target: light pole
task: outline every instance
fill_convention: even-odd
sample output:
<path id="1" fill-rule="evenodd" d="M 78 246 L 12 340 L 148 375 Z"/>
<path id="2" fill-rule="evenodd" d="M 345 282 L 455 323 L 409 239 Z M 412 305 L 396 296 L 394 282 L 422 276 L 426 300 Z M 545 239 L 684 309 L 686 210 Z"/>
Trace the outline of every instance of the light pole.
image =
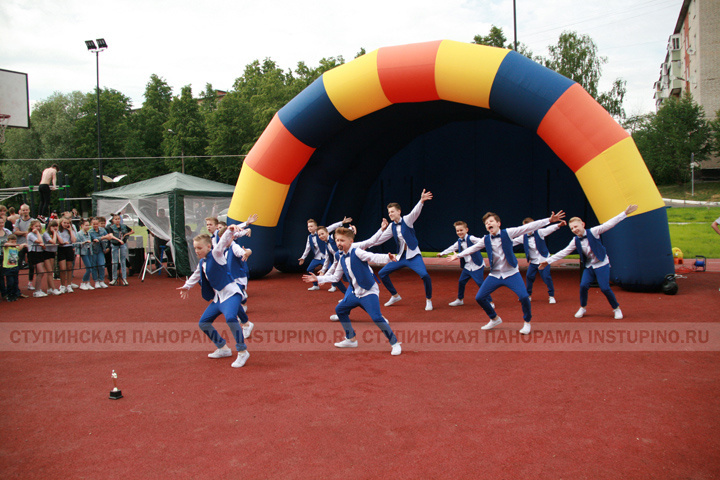
<path id="1" fill-rule="evenodd" d="M 699 163 L 694 161 L 694 153 L 691 153 L 691 164 L 690 162 L 691 170 L 691 196 L 694 196 L 694 171 L 695 167 L 699 167 L 700 165 Z"/>
<path id="2" fill-rule="evenodd" d="M 516 10 L 516 0 L 513 0 L 513 14 L 514 34 L 514 49 L 516 53 L 517 51 L 517 46 L 518 48 L 517 41 L 517 31 Z"/>
<path id="3" fill-rule="evenodd" d="M 178 140 L 180 144 L 181 148 L 181 173 L 185 174 L 184 169 L 184 146 L 182 141 L 182 137 L 171 129 L 168 129 L 168 132 L 173 135 L 177 135 L 178 136 Z"/>
<path id="4" fill-rule="evenodd" d="M 102 38 L 97 39 L 97 47 L 93 40 L 89 40 L 85 41 L 88 50 L 96 55 L 97 86 L 96 90 L 97 100 L 97 138 L 98 152 L 99 174 L 102 179 L 103 173 L 103 169 L 101 147 L 101 137 L 100 114 L 100 98 L 99 75 L 99 53 L 108 48 L 106 41 Z M 100 190 L 102 190 L 102 182 L 100 182 Z"/>

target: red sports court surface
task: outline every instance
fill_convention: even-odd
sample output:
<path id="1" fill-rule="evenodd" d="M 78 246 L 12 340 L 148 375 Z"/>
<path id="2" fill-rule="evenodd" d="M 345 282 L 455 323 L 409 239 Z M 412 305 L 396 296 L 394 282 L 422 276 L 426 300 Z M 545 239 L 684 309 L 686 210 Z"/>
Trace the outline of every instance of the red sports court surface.
<path id="1" fill-rule="evenodd" d="M 478 330 L 488 319 L 472 299 L 477 289 L 469 286 L 464 307 L 447 306 L 455 297 L 459 267 L 431 266 L 435 311 L 425 313 L 421 280 L 407 269 L 392 276 L 404 301 L 382 310 L 403 342 L 403 354 L 396 358 L 362 310 L 351 314 L 361 342 L 358 349 L 338 350 L 331 346 L 341 326 L 328 320 L 340 295 L 325 291 L 308 292 L 298 275 L 274 274 L 250 283 L 250 317 L 257 327 L 248 345 L 251 356 L 244 369 L 229 368 L 235 357 L 211 361 L 206 355 L 215 348 L 197 334 L 196 322 L 205 305 L 196 288 L 184 303 L 175 289 L 183 281 L 159 276 L 148 277 L 142 285 L 134 276 L 129 286 L 0 304 L 0 477 L 5 478 L 488 478 L 717 478 L 720 474 L 720 337 L 720 272 L 684 273 L 677 296 L 631 293 L 614 288 L 626 318 L 617 322 L 598 288 L 591 291 L 587 318 L 576 320 L 579 274 L 576 267 L 554 269 L 557 305 L 548 305 L 545 285 L 536 281 L 533 303 L 533 334 L 520 337 L 521 310 L 510 291 L 498 290 L 493 297 L 504 323 L 489 335 Z M 110 401 L 111 371 L 116 370 L 124 399 Z M 389 294 L 381 287 L 382 302 Z M 215 324 L 225 332 L 221 318 Z"/>

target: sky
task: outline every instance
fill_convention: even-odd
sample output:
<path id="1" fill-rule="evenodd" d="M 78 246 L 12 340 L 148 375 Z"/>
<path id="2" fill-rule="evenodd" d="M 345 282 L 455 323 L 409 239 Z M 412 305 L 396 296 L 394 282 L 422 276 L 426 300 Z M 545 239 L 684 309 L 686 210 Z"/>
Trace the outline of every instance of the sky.
<path id="1" fill-rule="evenodd" d="M 96 85 L 96 56 L 85 48 L 85 40 L 104 38 L 109 48 L 99 54 L 100 86 L 120 91 L 131 99 L 136 108 L 142 106 L 144 89 L 153 73 L 163 78 L 178 96 L 182 87 L 189 84 L 197 97 L 209 82 L 216 89 L 228 91 L 250 62 L 270 58 L 285 70 L 294 69 L 300 60 L 314 68 L 323 57 L 343 56 L 349 62 L 363 48 L 368 52 L 381 47 L 445 39 L 471 42 L 475 35 L 487 35 L 492 24 L 502 28 L 509 41 L 513 39 L 513 0 L 365 0 L 359 3 L 340 0 L 265 0 L 259 1 L 231 0 L 121 0 L 111 1 L 53 0 L 1 0 L 0 5 L 0 69 L 28 73 L 30 105 L 57 93 L 93 92 Z M 616 77 L 628 81 L 624 106 L 628 116 L 654 111 L 653 87 L 681 9 L 682 0 L 516 0 L 518 41 L 526 44 L 535 54 L 547 55 L 547 46 L 556 43 L 561 32 L 570 30 L 589 35 L 598 46 L 599 54 L 609 60 L 603 67 L 600 91 L 608 90 Z"/>

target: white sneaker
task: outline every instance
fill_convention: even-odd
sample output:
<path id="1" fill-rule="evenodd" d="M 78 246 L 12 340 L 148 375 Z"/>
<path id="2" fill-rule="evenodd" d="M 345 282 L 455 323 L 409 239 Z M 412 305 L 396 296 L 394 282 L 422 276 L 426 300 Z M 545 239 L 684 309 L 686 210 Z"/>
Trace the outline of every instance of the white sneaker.
<path id="1" fill-rule="evenodd" d="M 578 311 L 574 314 L 575 318 L 582 318 L 586 312 L 586 310 L 584 307 L 580 307 Z"/>
<path id="2" fill-rule="evenodd" d="M 95 284 L 94 288 L 97 289 L 98 289 L 102 288 L 100 284 L 100 282 L 96 281 Z"/>
<path id="3" fill-rule="evenodd" d="M 497 326 L 502 323 L 501 317 L 497 316 L 496 317 L 496 318 L 491 320 L 485 325 L 480 329 L 484 330 L 488 330 L 493 328 Z"/>
<path id="4" fill-rule="evenodd" d="M 79 288 L 79 286 L 73 282 L 73 283 L 70 284 L 70 288 L 71 286 L 74 290 L 75 289 Z"/>
<path id="5" fill-rule="evenodd" d="M 231 365 L 234 368 L 239 368 L 244 366 L 250 355 L 247 351 L 246 349 L 245 351 L 239 352 L 237 358 Z"/>
<path id="6" fill-rule="evenodd" d="M 402 299 L 400 295 L 394 295 L 383 305 L 387 307 L 388 307 L 398 302 Z"/>
<path id="7" fill-rule="evenodd" d="M 341 348 L 355 348 L 359 345 L 358 344 L 357 340 L 351 340 L 346 338 L 342 341 L 334 344 L 336 347 Z"/>
<path id="8" fill-rule="evenodd" d="M 28 287 L 27 285 L 28 290 L 32 290 L 31 291 L 35 290 L 35 288 L 33 284 L 32 283 L 28 283 Z"/>
<path id="9" fill-rule="evenodd" d="M 428 311 L 432 311 L 433 309 L 432 301 L 430 299 L 426 299 L 426 303 L 425 310 Z"/>
<path id="10" fill-rule="evenodd" d="M 66 293 L 74 293 L 73 287 L 71 286 L 67 286 L 66 289 Z"/>
<path id="11" fill-rule="evenodd" d="M 103 288 L 108 288 L 108 285 L 103 282 L 100 282 L 100 287 Z"/>
<path id="12" fill-rule="evenodd" d="M 86 284 L 87 288 L 87 290 L 93 290 L 96 288 L 94 287 L 89 283 L 91 282 L 87 282 Z"/>
<path id="13" fill-rule="evenodd" d="M 330 316 L 330 320 L 333 321 L 339 321 L 339 319 L 338 315 L 334 314 Z"/>
<path id="14" fill-rule="evenodd" d="M 396 356 L 401 354 L 402 352 L 401 342 L 397 342 L 396 344 L 392 345 L 391 355 Z"/>
<path id="15" fill-rule="evenodd" d="M 80 290 L 89 290 L 88 285 L 87 283 L 81 283 L 79 287 Z"/>
<path id="16" fill-rule="evenodd" d="M 244 338 L 249 338 L 251 335 L 254 328 L 254 324 L 252 322 L 248 321 L 245 325 L 242 326 L 242 329 Z"/>
<path id="17" fill-rule="evenodd" d="M 334 292 L 338 289 L 334 286 L 333 286 L 327 291 L 330 292 Z"/>
<path id="18" fill-rule="evenodd" d="M 226 345 L 221 348 L 216 350 L 212 353 L 208 354 L 208 357 L 214 359 L 228 357 L 232 355 L 232 352 L 230 348 Z"/>
<path id="19" fill-rule="evenodd" d="M 556 301 L 554 297 L 550 296 L 549 299 L 549 304 L 556 304 Z"/>
<path id="20" fill-rule="evenodd" d="M 33 297 L 47 297 L 48 295 L 48 294 L 40 290 L 38 290 L 33 293 Z"/>
<path id="21" fill-rule="evenodd" d="M 48 292 L 53 294 L 54 295 L 58 296 L 62 294 L 63 292 L 57 289 L 51 289 L 53 290 L 49 290 Z"/>
<path id="22" fill-rule="evenodd" d="M 315 286 L 313 286 L 309 288 L 308 287 L 308 291 L 313 291 L 320 290 L 319 286 L 313 285 Z"/>
<path id="23" fill-rule="evenodd" d="M 63 285 L 61 285 L 59 289 L 59 292 L 62 293 L 66 293 L 67 290 L 65 286 Z"/>
<path id="24" fill-rule="evenodd" d="M 618 308 L 614 309 L 614 319 L 619 320 L 624 318 L 622 311 L 621 310 L 619 306 Z"/>
<path id="25" fill-rule="evenodd" d="M 531 331 L 531 323 L 529 322 L 524 322 L 524 325 L 520 331 L 520 334 L 526 335 L 530 333 Z"/>
<path id="26" fill-rule="evenodd" d="M 461 299 L 457 299 L 452 302 L 449 303 L 449 306 L 455 307 L 456 306 L 460 306 L 464 305 L 464 301 Z"/>

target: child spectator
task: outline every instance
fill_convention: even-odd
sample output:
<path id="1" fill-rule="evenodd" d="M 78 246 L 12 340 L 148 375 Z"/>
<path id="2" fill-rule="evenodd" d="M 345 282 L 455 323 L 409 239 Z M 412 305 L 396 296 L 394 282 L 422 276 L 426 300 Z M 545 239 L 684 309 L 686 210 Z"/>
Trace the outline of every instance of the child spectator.
<path id="1" fill-rule="evenodd" d="M 0 285 L 6 285 L 4 295 L 8 302 L 16 301 L 20 295 L 20 291 L 18 282 L 19 272 L 19 250 L 26 248 L 27 245 L 17 245 L 17 236 L 13 234 L 9 234 L 2 245 L 0 257 L 2 259 L 0 276 L 2 277 Z"/>
<path id="2" fill-rule="evenodd" d="M 59 240 L 58 231 L 58 220 L 50 220 L 48 223 L 47 228 L 43 236 L 45 255 L 44 265 L 46 274 L 47 288 L 48 294 L 59 295 L 63 293 L 56 286 L 54 276 L 56 260 L 56 256 L 58 251 Z"/>
<path id="3" fill-rule="evenodd" d="M 30 215 L 30 207 L 26 204 L 22 204 L 19 210 L 19 216 L 15 222 L 13 228 L 13 232 L 18 238 L 17 243 L 20 245 L 28 244 L 28 248 L 20 250 L 20 260 L 19 258 L 21 268 L 27 254 L 29 257 L 31 251 L 28 240 L 28 235 L 30 231 L 30 223 L 34 220 Z M 35 267 L 33 263 L 28 260 L 28 284 L 27 288 L 30 290 L 35 290 L 33 282 Z"/>
<path id="4" fill-rule="evenodd" d="M 42 291 L 42 282 L 45 271 L 44 265 L 45 255 L 43 237 L 41 231 L 42 225 L 39 220 L 34 219 L 29 222 L 29 232 L 26 233 L 28 249 L 27 259 L 30 266 L 38 271 L 35 277 L 35 284 L 32 290 L 35 290 L 32 297 L 45 297 L 49 294 Z"/>
<path id="5" fill-rule="evenodd" d="M 4 227 L 2 223 L 0 223 L 0 265 L 2 265 L 4 257 L 4 252 L 2 248 L 12 234 L 11 231 Z M 7 293 L 4 276 L 0 274 L 0 298 L 6 298 Z M 0 220 L 2 220 L 2 215 L 7 212 L 0 209 Z M 15 240 L 18 238 L 14 235 Z M 5 206 L 0 205 L 1 208 Z"/>
<path id="6" fill-rule="evenodd" d="M 82 290 L 93 290 L 94 288 L 90 283 L 91 278 L 93 278 L 93 267 L 94 269 L 92 249 L 93 247 L 89 231 L 90 231 L 90 221 L 87 219 L 81 219 L 80 230 L 77 235 L 78 252 L 81 257 L 85 270 L 81 283 L 79 287 Z"/>
<path id="7" fill-rule="evenodd" d="M 73 288 L 71 284 L 72 274 L 74 270 L 75 262 L 75 252 L 74 245 L 77 240 L 70 216 L 63 216 L 60 221 L 58 231 L 59 246 L 57 256 L 58 265 L 60 272 L 60 278 L 61 284 L 60 289 L 61 293 L 73 293 Z"/>
<path id="8" fill-rule="evenodd" d="M 116 285 L 118 282 L 118 264 L 120 265 L 121 275 L 120 281 L 123 286 L 128 286 L 127 277 L 127 265 L 128 251 L 126 243 L 128 237 L 134 233 L 134 230 L 127 226 L 122 224 L 120 215 L 114 214 L 112 218 L 112 223 L 109 227 L 108 233 L 110 237 L 112 252 L 112 280 L 109 285 Z"/>
<path id="9" fill-rule="evenodd" d="M 95 283 L 94 287 L 97 288 L 109 288 L 104 282 L 105 262 L 104 247 L 103 243 L 108 236 L 106 230 L 100 226 L 101 222 L 101 217 L 93 217 L 91 224 L 92 227 L 89 231 L 90 239 L 92 243 L 91 258 L 93 277 Z"/>

